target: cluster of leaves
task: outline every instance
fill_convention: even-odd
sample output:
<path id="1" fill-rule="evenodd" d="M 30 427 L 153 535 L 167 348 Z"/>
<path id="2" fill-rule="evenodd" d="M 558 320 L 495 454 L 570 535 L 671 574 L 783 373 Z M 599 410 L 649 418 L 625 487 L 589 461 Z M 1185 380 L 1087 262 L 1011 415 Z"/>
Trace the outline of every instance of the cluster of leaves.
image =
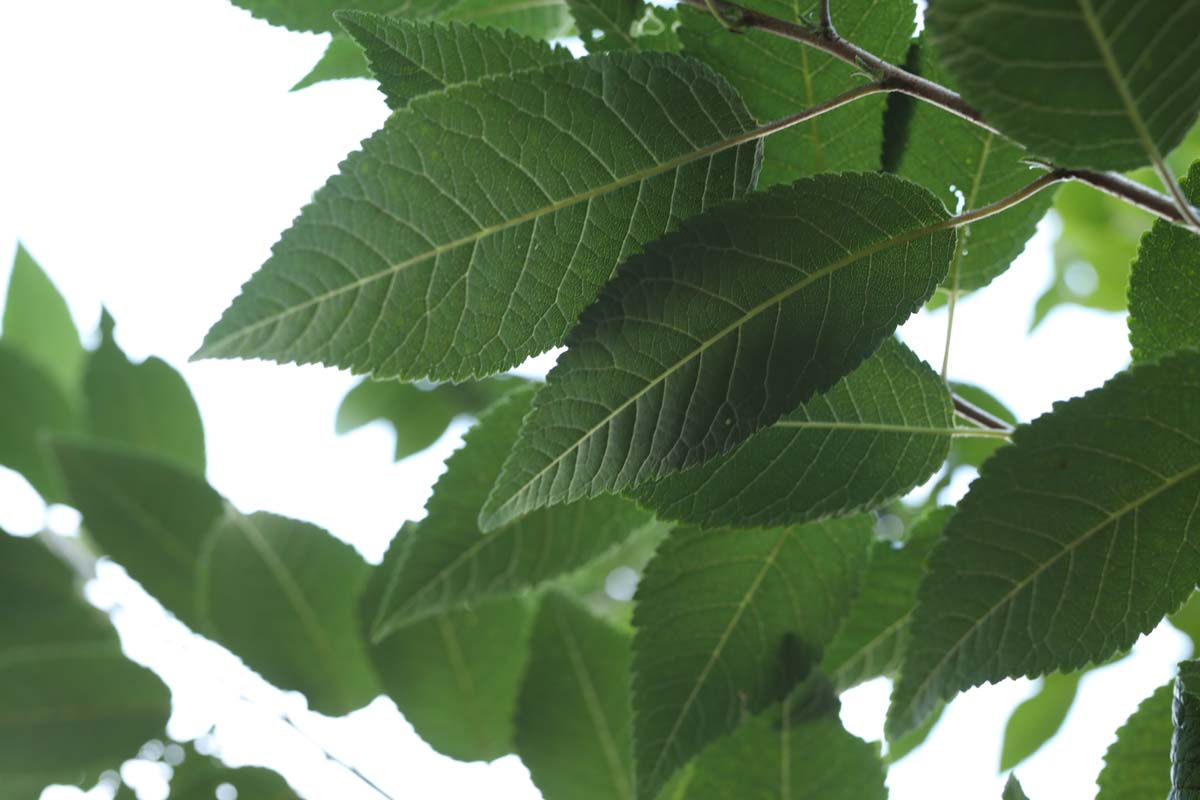
<path id="1" fill-rule="evenodd" d="M 1052 203 L 1053 184 L 1079 171 L 1164 167 L 1200 112 L 1200 2 L 937 0 L 918 42 L 912 0 L 693 3 L 669 14 L 635 0 L 558 0 L 510 5 L 472 0 L 236 0 L 277 25 L 336 33 L 324 66 L 348 52 L 366 62 L 394 113 L 317 193 L 206 339 L 197 356 L 328 364 L 370 376 L 343 405 L 343 428 L 384 416 L 398 427 L 398 456 L 425 447 L 457 413 L 483 414 L 435 487 L 422 522 L 404 526 L 378 568 L 310 524 L 232 510 L 160 431 L 146 437 L 92 423 L 91 438 L 63 437 L 22 467 L 82 510 L 91 539 L 188 625 L 230 648 L 272 683 L 304 692 L 315 710 L 343 714 L 385 691 L 435 749 L 466 761 L 517 752 L 547 798 L 884 798 L 886 766 L 878 748 L 845 732 L 838 719 L 838 692 L 880 675 L 895 678 L 887 726 L 891 760 L 915 746 L 958 691 L 1008 677 L 1046 675 L 1038 698 L 1013 716 L 1003 766 L 1021 761 L 1058 729 L 1082 671 L 1120 654 L 1190 598 L 1200 575 L 1200 415 L 1200 238 L 1189 228 L 1160 219 L 1141 243 L 1128 280 L 1132 367 L 1016 430 L 972 409 L 992 401 L 948 382 L 892 336 L 897 327 L 936 296 L 981 290 L 1017 257 Z M 1121 731 L 1099 779 L 1103 800 L 1196 789 L 1196 678 L 1186 666 L 1176 687 L 1174 735 L 1166 689 L 1147 700 Z M 957 508 L 921 508 L 897 539 L 877 536 L 875 520 L 915 486 L 967 464 L 981 473 Z M 845 56 L 845 41 L 960 93 L 986 123 L 933 104 L 887 105 L 897 74 L 872 75 L 869 59 Z M 567 346 L 543 384 L 492 378 L 558 345 Z M 618 564 L 641 572 L 633 607 L 601 599 L 604 578 Z M 574 26 L 590 52 L 582 59 L 544 42 Z M 1200 164 L 1178 191 L 1200 202 Z M 1004 796 L 1024 797 L 1014 778 Z"/>

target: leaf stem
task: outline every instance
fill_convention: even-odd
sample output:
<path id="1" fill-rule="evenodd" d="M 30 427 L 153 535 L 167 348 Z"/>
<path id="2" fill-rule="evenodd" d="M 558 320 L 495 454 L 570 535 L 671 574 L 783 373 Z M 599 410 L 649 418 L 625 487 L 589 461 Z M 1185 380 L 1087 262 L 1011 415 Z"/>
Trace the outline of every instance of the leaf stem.
<path id="1" fill-rule="evenodd" d="M 994 202 L 976 209 L 966 211 L 947 220 L 941 227 L 946 228 L 952 227 L 957 228 L 997 214 L 1024 201 L 1048 186 L 1071 179 L 1069 171 L 1056 169 L 1041 176 L 1015 192 Z"/>
<path id="2" fill-rule="evenodd" d="M 718 8 L 726 19 L 736 19 L 735 27 L 758 29 L 818 49 L 874 75 L 884 91 L 898 91 L 938 107 L 992 133 L 1003 135 L 957 93 L 943 86 L 890 63 L 819 25 L 806 25 L 777 18 L 726 0 L 679 0 L 684 4 L 707 10 Z M 1114 173 L 1083 169 L 1066 169 L 1045 165 L 1070 180 L 1077 181 L 1101 190 L 1125 202 L 1176 224 L 1200 227 L 1200 215 L 1165 178 L 1170 197 Z M 822 0 L 822 13 L 828 3 Z"/>
<path id="3" fill-rule="evenodd" d="M 1006 436 L 1011 435 L 1014 429 L 1010 424 L 971 403 L 956 393 L 952 392 L 952 397 L 955 413 L 985 430 L 1001 432 Z"/>
<path id="4" fill-rule="evenodd" d="M 831 9 L 831 0 L 820 0 L 819 7 L 819 19 L 822 36 L 828 39 L 835 38 L 838 36 L 832 20 Z"/>

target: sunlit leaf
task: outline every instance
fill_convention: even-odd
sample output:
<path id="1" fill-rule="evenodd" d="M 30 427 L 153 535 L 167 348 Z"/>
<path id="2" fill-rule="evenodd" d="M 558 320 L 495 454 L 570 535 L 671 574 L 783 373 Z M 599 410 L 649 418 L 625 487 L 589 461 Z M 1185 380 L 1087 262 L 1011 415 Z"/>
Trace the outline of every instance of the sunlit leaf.
<path id="1" fill-rule="evenodd" d="M 334 34 L 324 54 L 311 71 L 293 86 L 291 91 L 297 91 L 322 82 L 372 76 L 362 49 L 354 40 L 344 35 Z"/>
<path id="2" fill-rule="evenodd" d="M 47 502 L 62 502 L 65 498 L 65 491 L 47 445 L 47 437 L 51 434 L 76 430 L 80 425 L 77 414 L 70 401 L 53 377 L 44 371 L 32 360 L 5 340 L 0 342 L 0 390 L 3 394 L 3 406 L 0 410 L 0 464 L 21 473 Z"/>
<path id="3" fill-rule="evenodd" d="M 23 246 L 18 245 L 5 299 L 0 340 L 18 350 L 53 378 L 64 393 L 73 393 L 79 382 L 84 356 L 77 329 L 64 299 L 45 273 Z"/>
<path id="4" fill-rule="evenodd" d="M 1044 676 L 1034 695 L 1021 702 L 1010 715 L 1005 727 L 999 770 L 1004 773 L 1035 754 L 1042 746 L 1059 732 L 1075 700 L 1080 680 L 1087 671 L 1075 671 L 1067 673 L 1053 672 Z"/>

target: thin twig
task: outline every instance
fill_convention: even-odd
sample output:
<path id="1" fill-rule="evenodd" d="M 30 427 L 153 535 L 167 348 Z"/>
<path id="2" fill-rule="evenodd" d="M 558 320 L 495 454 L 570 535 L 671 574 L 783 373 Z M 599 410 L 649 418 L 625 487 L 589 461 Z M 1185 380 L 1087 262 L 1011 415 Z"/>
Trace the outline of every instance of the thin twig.
<path id="1" fill-rule="evenodd" d="M 318 740 L 302 728 L 286 713 L 275 713 L 275 717 L 286 724 L 307 741 L 322 752 L 326 759 L 347 771 L 380 796 L 388 800 L 396 800 L 392 796 L 352 764 L 344 761 L 335 755 Z M 239 699 L 256 708 L 261 708 L 252 700 L 244 695 L 239 694 Z"/>
<path id="2" fill-rule="evenodd" d="M 836 34 L 826 35 L 821 26 L 806 25 L 777 18 L 725 0 L 680 0 L 685 4 L 704 9 L 717 8 L 725 19 L 735 19 L 734 27 L 757 29 L 818 49 L 874 75 L 877 81 L 887 91 L 901 92 L 938 107 L 995 134 L 1004 135 L 984 119 L 981 114 L 956 92 L 886 61 Z M 1114 173 L 1082 169 L 1059 169 L 1049 165 L 1068 179 L 1092 186 L 1159 217 L 1175 223 L 1189 224 L 1193 218 L 1200 219 L 1200 215 L 1189 205 L 1186 213 L 1176 202 L 1180 196 L 1170 197 Z"/>
<path id="3" fill-rule="evenodd" d="M 1066 170 L 1053 170 L 1042 175 L 1017 191 L 994 202 L 976 209 L 966 211 L 947 220 L 941 227 L 960 227 L 994 215 L 1020 203 L 1049 186 L 1070 179 L 1070 172 Z"/>
<path id="4" fill-rule="evenodd" d="M 1156 147 L 1154 154 L 1154 167 L 1162 183 L 1174 200 L 1177 208 L 1182 214 L 1182 222 L 1200 234 L 1200 217 L 1184 193 L 1176 177 Z"/>
<path id="5" fill-rule="evenodd" d="M 971 403 L 956 393 L 952 393 L 954 410 L 960 416 L 986 430 L 1001 431 L 1011 435 L 1014 429 L 1010 424 Z"/>
<path id="6" fill-rule="evenodd" d="M 823 37 L 828 39 L 837 37 L 837 33 L 832 20 L 831 8 L 831 4 L 830 0 L 821 0 L 819 4 L 819 20 Z"/>

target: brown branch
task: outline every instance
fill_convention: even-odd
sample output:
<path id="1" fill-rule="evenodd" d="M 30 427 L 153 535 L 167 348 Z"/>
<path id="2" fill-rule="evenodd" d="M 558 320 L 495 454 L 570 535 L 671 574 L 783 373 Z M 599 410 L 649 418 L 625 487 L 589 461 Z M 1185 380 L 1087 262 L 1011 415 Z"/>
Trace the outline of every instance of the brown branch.
<path id="1" fill-rule="evenodd" d="M 725 0 L 680 0 L 684 4 L 707 10 L 716 9 L 725 19 L 734 20 L 734 27 L 760 30 L 813 47 L 872 74 L 878 84 L 888 91 L 901 92 L 938 107 L 995 134 L 1004 135 L 984 119 L 980 112 L 969 104 L 956 92 L 886 61 L 839 36 L 832 28 L 827 31 L 823 22 L 819 25 L 807 25 L 776 18 Z M 1081 169 L 1057 169 L 1052 165 L 1046 165 L 1048 169 L 1059 171 L 1065 178 L 1087 184 L 1170 222 L 1187 225 L 1189 221 L 1171 197 L 1155 191 L 1115 173 Z M 822 21 L 828 5 L 822 2 Z"/>
<path id="2" fill-rule="evenodd" d="M 956 393 L 952 393 L 953 404 L 955 412 L 962 417 L 985 429 L 994 430 L 1010 433 L 1014 430 L 1013 426 L 964 399 Z"/>

